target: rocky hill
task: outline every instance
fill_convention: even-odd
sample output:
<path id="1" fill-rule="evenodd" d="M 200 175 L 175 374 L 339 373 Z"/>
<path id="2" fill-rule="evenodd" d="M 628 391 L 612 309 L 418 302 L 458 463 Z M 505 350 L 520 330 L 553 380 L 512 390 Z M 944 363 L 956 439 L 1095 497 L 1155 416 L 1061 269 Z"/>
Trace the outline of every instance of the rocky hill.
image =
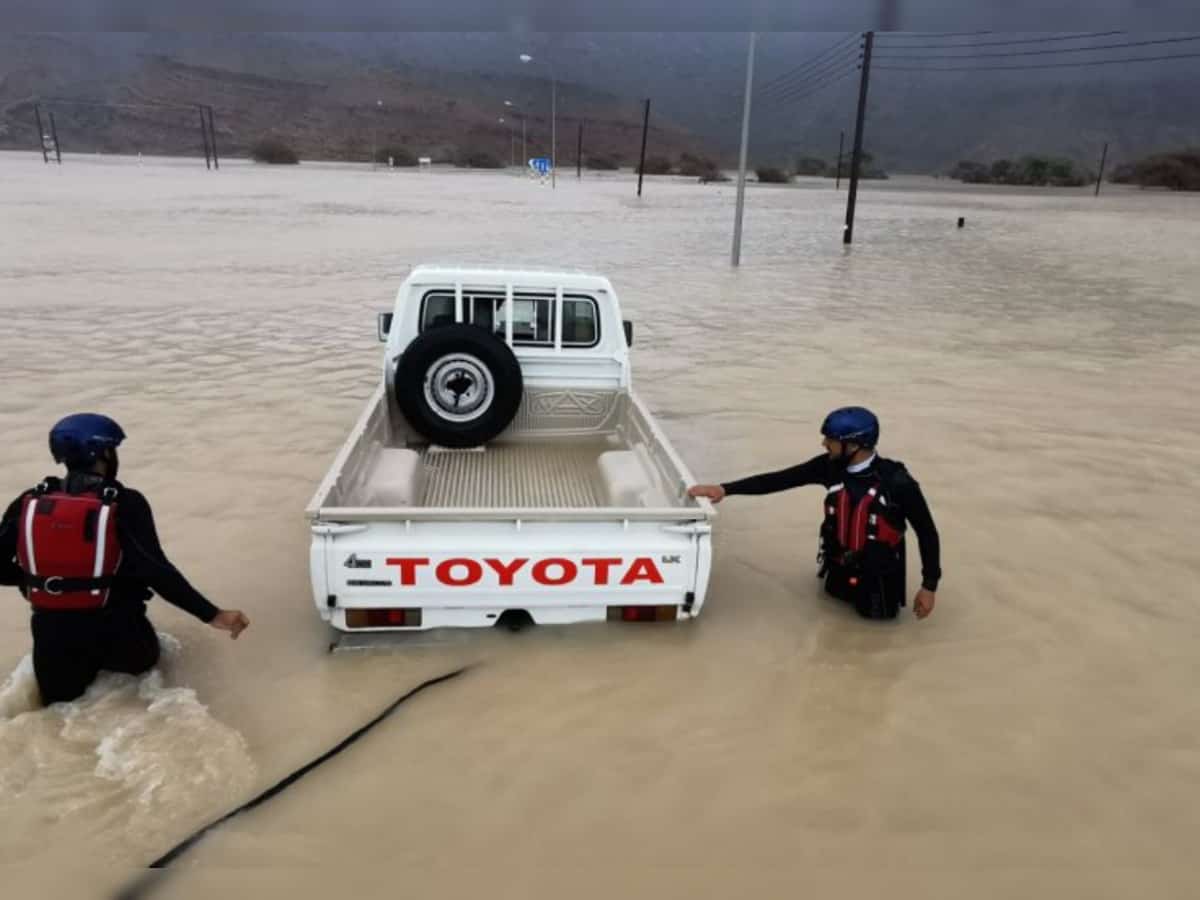
<path id="1" fill-rule="evenodd" d="M 481 150 L 505 162 L 520 155 L 523 116 L 529 156 L 550 153 L 550 85 L 544 78 L 442 70 L 424 65 L 385 64 L 325 45 L 256 35 L 227 39 L 174 37 L 138 46 L 117 38 L 60 35 L 0 36 L 0 148 L 35 149 L 37 144 L 34 103 L 40 102 L 44 116 L 52 109 L 64 152 L 202 153 L 197 103 L 214 107 L 219 150 L 227 155 L 246 155 L 252 143 L 269 134 L 293 144 L 304 159 L 368 160 L 373 146 L 400 146 L 441 161 Z M 622 97 L 566 80 L 558 86 L 559 165 L 574 165 L 579 123 L 583 122 L 585 156 L 613 156 L 627 166 L 635 164 L 640 149 L 642 110 L 638 97 Z M 710 142 L 657 115 L 652 116 L 648 152 L 674 158 L 686 151 L 708 153 Z"/>

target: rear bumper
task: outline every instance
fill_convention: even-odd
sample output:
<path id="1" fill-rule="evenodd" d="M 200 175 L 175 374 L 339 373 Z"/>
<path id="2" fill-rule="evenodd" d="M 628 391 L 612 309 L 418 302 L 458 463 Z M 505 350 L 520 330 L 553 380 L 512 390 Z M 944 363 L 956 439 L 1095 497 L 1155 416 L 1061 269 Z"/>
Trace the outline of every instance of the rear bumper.
<path id="1" fill-rule="evenodd" d="M 351 628 L 347 626 L 346 608 L 338 608 L 331 611 L 328 623 L 338 631 L 349 634 L 392 631 L 397 632 L 425 631 L 440 628 L 487 628 L 495 626 L 505 611 L 526 611 L 536 625 L 562 625 L 593 622 L 604 622 L 609 620 L 608 606 L 585 605 L 581 606 L 523 607 L 517 604 L 503 607 L 482 608 L 425 608 L 421 610 L 421 624 L 415 627 L 375 628 Z M 693 604 L 690 609 L 679 606 L 676 622 L 691 620 L 698 615 L 701 606 Z"/>

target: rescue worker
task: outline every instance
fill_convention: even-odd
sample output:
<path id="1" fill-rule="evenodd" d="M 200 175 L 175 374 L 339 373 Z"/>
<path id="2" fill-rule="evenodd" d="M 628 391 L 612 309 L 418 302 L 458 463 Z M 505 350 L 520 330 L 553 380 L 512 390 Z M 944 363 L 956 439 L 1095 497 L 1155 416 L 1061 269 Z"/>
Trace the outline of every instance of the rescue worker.
<path id="1" fill-rule="evenodd" d="M 0 584 L 17 585 L 32 607 L 33 662 L 42 702 L 47 705 L 80 697 L 101 670 L 139 674 L 156 665 L 161 651 L 156 633 L 146 615 L 145 603 L 154 593 L 235 639 L 250 623 L 241 611 L 219 609 L 202 596 L 167 559 L 159 543 L 150 506 L 142 494 L 118 483 L 118 447 L 126 436 L 117 423 L 103 415 L 79 414 L 64 418 L 49 432 L 50 453 L 67 468 L 66 478 L 50 477 L 12 502 L 0 522 Z"/>
<path id="2" fill-rule="evenodd" d="M 716 503 L 730 495 L 762 495 L 818 483 L 826 488 L 824 519 L 820 532 L 819 576 L 824 578 L 824 589 L 831 595 L 852 604 L 863 618 L 892 619 L 905 604 L 906 524 L 911 524 L 917 537 L 922 565 L 921 587 L 914 600 L 914 613 L 922 620 L 932 612 L 941 575 L 939 535 L 921 489 L 902 463 L 877 456 L 880 425 L 874 414 L 861 407 L 845 407 L 829 413 L 821 428 L 826 453 L 793 467 L 722 484 L 692 486 L 690 496 L 707 498 Z"/>

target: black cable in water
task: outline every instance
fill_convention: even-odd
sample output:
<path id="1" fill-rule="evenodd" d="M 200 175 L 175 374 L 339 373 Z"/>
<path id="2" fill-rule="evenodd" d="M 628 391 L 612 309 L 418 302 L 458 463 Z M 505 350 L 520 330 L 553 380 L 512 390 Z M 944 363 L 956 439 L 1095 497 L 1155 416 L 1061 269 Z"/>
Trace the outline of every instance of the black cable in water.
<path id="1" fill-rule="evenodd" d="M 149 864 L 148 869 L 159 869 L 164 868 L 200 841 L 206 834 L 239 814 L 254 809 L 292 785 L 311 771 L 354 743 L 389 716 L 401 705 L 425 689 L 458 677 L 472 667 L 466 666 L 452 672 L 423 682 L 399 697 L 372 719 L 320 756 L 290 774 L 246 803 L 200 829 Z M 139 900 L 152 883 L 144 876 L 135 883 L 129 886 L 115 896 L 114 900 Z"/>

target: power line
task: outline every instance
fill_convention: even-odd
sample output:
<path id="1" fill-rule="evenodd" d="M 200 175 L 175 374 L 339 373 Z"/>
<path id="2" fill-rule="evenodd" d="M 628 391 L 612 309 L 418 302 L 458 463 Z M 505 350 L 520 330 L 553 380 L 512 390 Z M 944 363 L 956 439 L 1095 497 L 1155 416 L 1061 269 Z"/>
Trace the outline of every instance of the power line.
<path id="1" fill-rule="evenodd" d="M 770 80 L 760 87 L 760 90 L 770 90 L 779 84 L 812 67 L 817 63 L 839 50 L 848 46 L 860 38 L 860 34 L 854 33 L 841 40 L 815 56 Z"/>
<path id="2" fill-rule="evenodd" d="M 819 84 L 778 99 L 765 108 L 778 111 L 785 107 L 793 106 L 810 97 L 841 81 L 849 75 L 857 72 L 859 67 L 855 65 L 844 70 Z"/>
<path id="3" fill-rule="evenodd" d="M 858 71 L 859 65 L 855 63 L 829 78 L 816 85 L 808 86 L 804 90 L 781 97 L 774 98 L 772 102 L 777 107 L 783 105 L 789 105 L 804 99 L 843 79 L 848 75 Z"/>
<path id="4" fill-rule="evenodd" d="M 884 59 L 910 59 L 915 60 L 938 59 L 967 59 L 997 57 L 1033 56 L 1086 52 L 1188 42 L 1200 40 L 1200 35 L 1181 37 L 1081 47 L 1020 51 L 988 52 L 976 54 L 948 54 L 913 56 L 886 54 L 879 54 L 877 58 Z"/>
<path id="5" fill-rule="evenodd" d="M 859 35 L 854 33 L 823 51 L 816 56 L 770 80 L 759 88 L 760 91 L 767 91 L 771 90 L 805 70 L 809 69 L 826 57 L 859 39 Z"/>
<path id="6" fill-rule="evenodd" d="M 810 97 L 820 92 L 826 88 L 844 79 L 849 75 L 856 73 L 859 67 L 855 65 L 823 83 L 807 91 L 791 96 L 780 101 L 778 105 L 793 105 Z"/>
<path id="7" fill-rule="evenodd" d="M 856 62 L 851 65 L 814 85 L 805 84 L 799 91 L 771 98 L 762 103 L 762 108 L 778 110 L 785 106 L 791 105 L 817 93 L 826 88 L 840 81 L 849 75 L 858 71 L 861 66 Z M 728 113 L 720 117 L 720 122 L 732 121 L 736 118 L 734 113 Z"/>
<path id="8" fill-rule="evenodd" d="M 1051 63 L 1009 66 L 955 66 L 951 67 L 917 66 L 910 67 L 902 66 L 880 65 L 877 69 L 896 71 L 930 71 L 937 72 L 960 71 L 1018 71 L 1038 69 L 1108 65 L 1180 59 L 1200 58 L 1200 53 L 1192 53 L 1109 60 L 1097 60 L 1063 63 Z"/>
<path id="9" fill-rule="evenodd" d="M 1111 36 L 1126 33 L 1119 30 L 1114 31 L 1070 34 L 1039 38 L 952 44 L 900 45 L 890 49 L 904 50 L 929 49 L 957 49 L 962 48 L 1047 43 Z"/>
<path id="10" fill-rule="evenodd" d="M 841 66 L 852 62 L 856 64 L 860 55 L 856 53 L 851 53 L 829 61 L 818 69 L 808 73 L 805 77 L 785 86 L 776 88 L 771 92 L 766 92 L 769 98 L 772 92 L 776 96 L 788 93 L 794 90 L 803 88 L 819 80 L 831 72 L 839 70 Z"/>
<path id="11" fill-rule="evenodd" d="M 916 38 L 920 39 L 924 38 L 947 37 L 972 36 L 984 34 L 991 34 L 991 31 L 974 31 L 970 32 L 944 33 L 895 32 L 876 32 L 876 37 L 886 37 L 887 39 L 902 38 Z"/>

